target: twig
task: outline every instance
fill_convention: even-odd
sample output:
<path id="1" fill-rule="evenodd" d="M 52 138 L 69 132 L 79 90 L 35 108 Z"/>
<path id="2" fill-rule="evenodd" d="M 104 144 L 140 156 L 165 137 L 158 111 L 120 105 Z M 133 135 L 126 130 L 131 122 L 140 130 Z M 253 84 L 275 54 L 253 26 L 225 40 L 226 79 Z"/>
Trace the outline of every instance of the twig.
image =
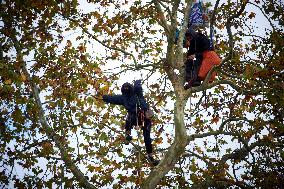
<path id="1" fill-rule="evenodd" d="M 96 36 L 92 34 L 85 28 L 78 23 L 77 20 L 76 20 L 69 17 L 64 16 L 66 15 L 61 14 L 64 18 L 69 20 L 77 24 L 78 24 L 79 27 L 92 38 L 96 41 L 98 42 L 105 47 L 109 49 L 118 51 L 124 53 L 126 55 L 128 55 L 132 57 L 136 68 L 138 65 L 137 61 L 133 54 L 126 51 L 122 49 L 114 47 L 108 46 L 110 45 L 106 45 L 103 41 L 99 40 Z"/>

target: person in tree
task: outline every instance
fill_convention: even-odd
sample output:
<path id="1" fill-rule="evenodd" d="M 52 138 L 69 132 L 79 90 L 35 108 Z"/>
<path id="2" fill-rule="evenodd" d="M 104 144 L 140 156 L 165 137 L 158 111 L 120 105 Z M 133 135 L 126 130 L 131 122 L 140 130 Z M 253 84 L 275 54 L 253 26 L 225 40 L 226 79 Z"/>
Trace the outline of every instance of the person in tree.
<path id="1" fill-rule="evenodd" d="M 135 80 L 133 85 L 127 82 L 122 85 L 121 90 L 122 95 L 103 95 L 103 102 L 109 103 L 117 105 L 121 105 L 125 107 L 128 113 L 125 124 L 125 141 L 127 145 L 132 139 L 131 130 L 134 126 L 139 125 L 143 132 L 144 141 L 149 161 L 155 166 L 159 164 L 159 160 L 153 159 L 153 154 L 152 141 L 150 137 L 151 126 L 152 124 L 151 117 L 153 117 L 149 115 L 149 107 L 143 95 L 143 91 L 141 83 L 141 80 Z"/>
<path id="2" fill-rule="evenodd" d="M 201 81 L 199 77 L 198 78 L 198 74 L 202 61 L 202 53 L 207 50 L 210 50 L 210 42 L 208 38 L 203 34 L 202 33 L 198 33 L 191 29 L 190 29 L 186 32 L 185 36 L 185 40 L 184 47 L 187 48 L 187 59 L 185 63 L 185 79 L 186 83 L 184 87 L 186 89 L 188 89 L 192 87 L 201 85 Z"/>

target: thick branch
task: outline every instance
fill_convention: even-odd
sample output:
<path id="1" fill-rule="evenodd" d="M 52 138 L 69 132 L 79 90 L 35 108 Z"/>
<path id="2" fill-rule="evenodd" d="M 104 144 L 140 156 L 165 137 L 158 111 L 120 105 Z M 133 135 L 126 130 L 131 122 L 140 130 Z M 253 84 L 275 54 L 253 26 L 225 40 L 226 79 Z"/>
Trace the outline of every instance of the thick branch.
<path id="1" fill-rule="evenodd" d="M 142 188 L 155 188 L 156 186 L 165 175 L 172 169 L 173 169 L 179 158 L 184 152 L 185 148 L 188 144 L 186 131 L 184 121 L 184 110 L 186 101 L 183 99 L 177 99 L 175 105 L 174 119 L 175 129 L 175 138 L 173 143 L 169 149 L 166 153 L 158 166 L 153 169 L 149 176 L 145 180 L 142 185 Z"/>
<path id="2" fill-rule="evenodd" d="M 242 94 L 259 94 L 260 90 L 248 90 L 238 86 L 233 81 L 227 80 L 220 80 L 209 84 L 203 85 L 197 87 L 193 87 L 188 90 L 187 91 L 186 97 L 187 99 L 190 95 L 190 94 L 202 91 L 204 91 L 211 88 L 215 87 L 219 85 L 225 84 L 229 85 L 239 93 Z"/>
<path id="3" fill-rule="evenodd" d="M 225 59 L 223 62 L 227 62 L 226 61 L 231 59 L 233 55 L 234 42 L 232 33 L 231 29 L 232 21 L 236 18 L 237 18 L 242 14 L 245 9 L 246 5 L 248 2 L 249 1 L 245 0 L 243 4 L 241 6 L 240 10 L 238 11 L 230 17 L 227 19 L 226 26 L 227 31 L 229 38 L 229 54 Z"/>

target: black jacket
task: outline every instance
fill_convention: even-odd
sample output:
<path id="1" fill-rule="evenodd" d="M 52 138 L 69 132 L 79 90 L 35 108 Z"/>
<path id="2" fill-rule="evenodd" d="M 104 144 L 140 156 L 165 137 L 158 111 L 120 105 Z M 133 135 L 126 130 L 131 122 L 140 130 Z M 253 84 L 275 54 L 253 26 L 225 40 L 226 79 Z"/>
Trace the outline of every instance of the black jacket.
<path id="1" fill-rule="evenodd" d="M 202 54 L 204 51 L 211 50 L 210 45 L 210 41 L 208 37 L 201 33 L 196 33 L 192 38 L 190 42 L 190 45 L 188 49 L 187 55 L 190 56 L 188 55 L 198 54 Z"/>
<path id="2" fill-rule="evenodd" d="M 117 105 L 121 105 L 125 107 L 127 111 L 131 114 L 135 114 L 136 112 L 136 108 L 137 104 L 141 109 L 146 111 L 149 108 L 147 103 L 143 95 L 143 92 L 140 80 L 136 80 L 134 83 L 134 86 L 133 86 L 129 83 L 127 83 L 123 84 L 122 89 L 122 95 L 112 95 L 114 96 L 109 95 L 105 95 L 103 96 L 103 100 L 107 103 L 109 103 Z M 126 92 L 123 91 L 123 87 L 124 87 L 127 86 L 130 90 Z"/>

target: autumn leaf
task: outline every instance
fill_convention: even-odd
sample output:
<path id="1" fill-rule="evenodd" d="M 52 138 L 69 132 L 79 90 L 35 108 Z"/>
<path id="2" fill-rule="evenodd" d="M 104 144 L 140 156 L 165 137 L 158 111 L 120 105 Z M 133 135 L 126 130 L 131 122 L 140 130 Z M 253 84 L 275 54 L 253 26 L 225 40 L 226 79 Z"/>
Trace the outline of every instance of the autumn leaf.
<path id="1" fill-rule="evenodd" d="M 67 47 L 71 47 L 72 45 L 71 41 L 69 40 L 67 40 Z"/>
<path id="2" fill-rule="evenodd" d="M 257 15 L 253 12 L 251 12 L 248 17 L 251 19 L 256 17 L 254 16 Z"/>
<path id="3" fill-rule="evenodd" d="M 21 79 L 23 82 L 27 80 L 26 76 L 24 75 L 26 74 L 21 73 Z"/>
<path id="4" fill-rule="evenodd" d="M 220 118 L 218 117 L 220 116 L 214 116 L 211 121 L 211 123 L 216 123 L 217 124 L 218 123 Z"/>
<path id="5" fill-rule="evenodd" d="M 91 165 L 88 165 L 87 167 L 90 172 L 94 172 L 94 171 L 96 167 Z"/>
<path id="6" fill-rule="evenodd" d="M 4 84 L 9 85 L 13 84 L 12 83 L 12 80 L 10 79 L 8 79 L 4 81 Z"/>

